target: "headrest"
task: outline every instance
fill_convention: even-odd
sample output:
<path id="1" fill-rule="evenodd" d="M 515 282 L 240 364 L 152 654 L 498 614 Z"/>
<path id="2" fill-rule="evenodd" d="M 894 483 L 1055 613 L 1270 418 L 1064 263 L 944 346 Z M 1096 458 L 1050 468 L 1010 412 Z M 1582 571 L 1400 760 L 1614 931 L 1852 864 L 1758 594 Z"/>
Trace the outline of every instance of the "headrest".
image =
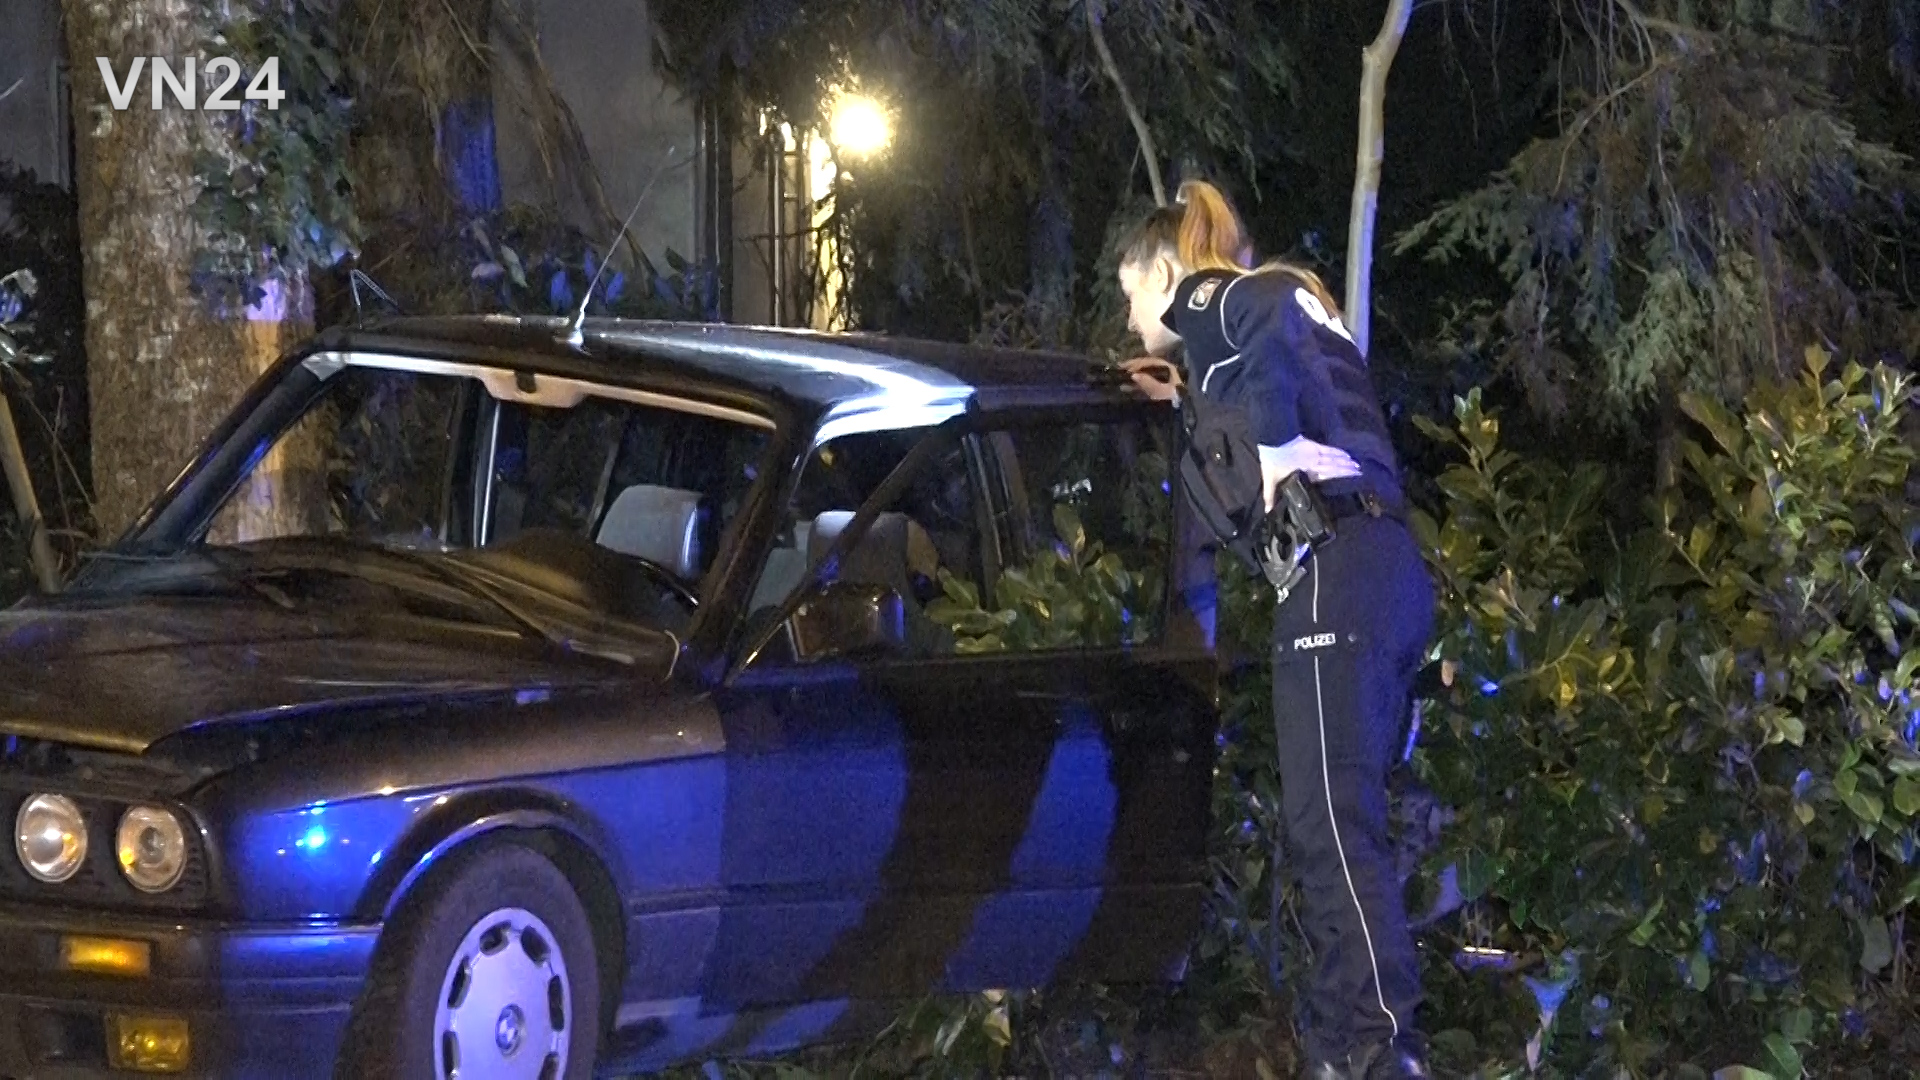
<path id="1" fill-rule="evenodd" d="M 872 524 L 854 548 L 843 555 L 838 576 L 839 580 L 892 587 L 907 599 L 913 596 L 910 572 L 932 577 L 939 566 L 937 550 L 923 527 L 904 514 L 888 512 L 877 515 Z M 816 516 L 808 537 L 808 564 L 815 564 L 840 537 L 855 515 L 848 511 L 829 511 Z"/>
<path id="2" fill-rule="evenodd" d="M 601 546 L 625 554 L 644 558 L 689 581 L 697 577 L 700 569 L 699 535 L 701 494 L 693 491 L 649 485 L 635 485 L 622 491 L 605 514 L 596 541 Z"/>

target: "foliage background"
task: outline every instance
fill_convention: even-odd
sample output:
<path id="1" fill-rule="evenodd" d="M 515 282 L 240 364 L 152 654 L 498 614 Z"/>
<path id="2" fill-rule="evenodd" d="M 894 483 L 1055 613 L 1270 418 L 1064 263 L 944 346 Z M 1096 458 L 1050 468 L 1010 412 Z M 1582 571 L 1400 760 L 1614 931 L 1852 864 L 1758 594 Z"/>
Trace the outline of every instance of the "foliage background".
<path id="1" fill-rule="evenodd" d="M 1908 369 L 1920 338 L 1912 155 L 1920 152 L 1920 0 L 1451 0 L 1421 5 L 1392 75 L 1380 233 L 1394 244 L 1377 266 L 1374 371 L 1427 517 L 1421 535 L 1446 599 L 1438 650 L 1458 667 L 1452 687 L 1425 706 L 1422 743 L 1394 778 L 1403 867 L 1420 919 L 1437 1050 L 1449 1073 L 1678 1076 L 1742 1065 L 1777 1075 L 1894 1075 L 1920 1058 L 1912 1033 L 1915 770 L 1915 433 Z M 1384 0 L 1278 6 L 1251 0 L 909 0 L 719 0 L 658 6 L 660 59 L 687 90 L 809 126 L 831 87 L 856 84 L 893 102 L 900 136 L 885 163 L 844 173 L 825 208 L 850 289 L 844 314 L 859 328 L 1126 354 L 1110 239 L 1148 205 L 1143 158 L 1090 37 L 1096 16 L 1171 174 L 1214 177 L 1233 194 L 1263 247 L 1338 276 L 1351 178 L 1360 50 L 1377 27 Z M 296 2 L 234 4 L 227 37 L 244 56 L 300 56 L 281 116 L 244 115 L 236 159 L 205 162 L 203 285 L 215 296 L 279 273 L 312 280 L 322 325 L 350 314 L 344 273 L 368 268 L 413 311 L 566 311 L 608 254 L 546 207 L 470 208 L 438 140 L 442 123 L 485 85 L 492 51 L 517 41 L 511 6 L 489 0 Z M 1293 929 L 1262 663 L 1233 667 L 1216 796 L 1215 895 L 1187 986 L 1156 995 L 1081 987 L 926 1004 L 870 1047 L 776 1065 L 710 1064 L 703 1075 L 1287 1075 L 1293 980 L 1308 960 Z M 7 175 L 0 271 L 30 265 L 42 283 L 32 334 L 54 364 L 6 383 L 53 520 L 78 547 L 89 527 L 77 244 L 58 193 Z M 665 252 L 602 278 L 596 311 L 713 318 L 715 271 Z M 1070 593 L 1108 615 L 1158 587 L 1084 550 L 1028 573 L 1035 594 Z M 1228 657 L 1263 656 L 1267 613 L 1253 584 L 1228 570 L 1222 628 Z M 965 594 L 950 597 L 956 624 L 1055 635 L 1074 629 L 983 611 Z M 0 556 L 0 601 L 24 587 L 23 559 Z"/>

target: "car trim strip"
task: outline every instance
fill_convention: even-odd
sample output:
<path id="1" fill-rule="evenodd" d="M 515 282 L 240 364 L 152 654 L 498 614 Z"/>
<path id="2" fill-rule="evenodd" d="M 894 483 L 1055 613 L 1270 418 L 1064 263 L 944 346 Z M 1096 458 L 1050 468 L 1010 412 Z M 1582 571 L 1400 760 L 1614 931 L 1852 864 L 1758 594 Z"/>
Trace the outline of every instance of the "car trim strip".
<path id="1" fill-rule="evenodd" d="M 522 390 L 516 381 L 526 373 L 489 365 L 369 351 L 328 351 L 314 354 L 303 363 L 324 381 L 344 366 L 470 378 L 480 382 L 496 400 L 570 409 L 588 396 L 658 407 L 773 430 L 776 426 L 770 418 L 749 411 L 661 393 L 544 374 L 535 375 L 536 389 L 530 392 Z"/>

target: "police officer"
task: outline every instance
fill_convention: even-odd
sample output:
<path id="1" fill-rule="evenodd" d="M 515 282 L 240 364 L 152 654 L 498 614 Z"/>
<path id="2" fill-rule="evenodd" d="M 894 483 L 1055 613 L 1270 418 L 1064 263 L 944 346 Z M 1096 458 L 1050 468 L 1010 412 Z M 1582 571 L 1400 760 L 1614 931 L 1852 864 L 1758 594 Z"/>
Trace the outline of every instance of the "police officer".
<path id="1" fill-rule="evenodd" d="M 1333 525 L 1333 538 L 1314 548 L 1275 612 L 1273 692 L 1285 821 L 1302 889 L 1304 925 L 1317 962 L 1311 978 L 1306 1048 L 1310 1077 L 1323 1080 L 1428 1077 L 1414 1015 L 1421 998 L 1417 963 L 1389 842 L 1387 774 L 1409 710 L 1411 690 L 1432 630 L 1435 594 L 1420 553 L 1407 527 L 1397 460 L 1364 362 L 1325 287 L 1310 271 L 1277 263 L 1246 270 L 1244 232 L 1222 193 L 1203 182 L 1187 182 L 1177 205 L 1156 210 L 1122 243 L 1119 278 L 1130 305 L 1130 325 L 1153 355 L 1126 365 L 1145 393 L 1179 402 L 1199 394 L 1193 407 L 1243 409 L 1257 448 L 1268 510 L 1284 478 L 1298 472 L 1314 483 Z M 1164 358 L 1184 345 L 1184 379 Z"/>

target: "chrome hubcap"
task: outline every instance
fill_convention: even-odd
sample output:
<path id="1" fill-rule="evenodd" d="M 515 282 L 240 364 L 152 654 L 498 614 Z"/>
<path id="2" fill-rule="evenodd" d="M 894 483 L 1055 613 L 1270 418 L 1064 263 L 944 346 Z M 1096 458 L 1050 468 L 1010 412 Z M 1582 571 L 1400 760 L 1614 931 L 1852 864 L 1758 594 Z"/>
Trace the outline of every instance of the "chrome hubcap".
<path id="1" fill-rule="evenodd" d="M 436 1076 L 440 1080 L 557 1080 L 566 1070 L 571 1002 L 565 963 L 551 931 L 538 917 L 522 909 L 500 909 L 479 920 L 467 933 L 450 959 L 438 1001 L 434 1025 Z"/>

